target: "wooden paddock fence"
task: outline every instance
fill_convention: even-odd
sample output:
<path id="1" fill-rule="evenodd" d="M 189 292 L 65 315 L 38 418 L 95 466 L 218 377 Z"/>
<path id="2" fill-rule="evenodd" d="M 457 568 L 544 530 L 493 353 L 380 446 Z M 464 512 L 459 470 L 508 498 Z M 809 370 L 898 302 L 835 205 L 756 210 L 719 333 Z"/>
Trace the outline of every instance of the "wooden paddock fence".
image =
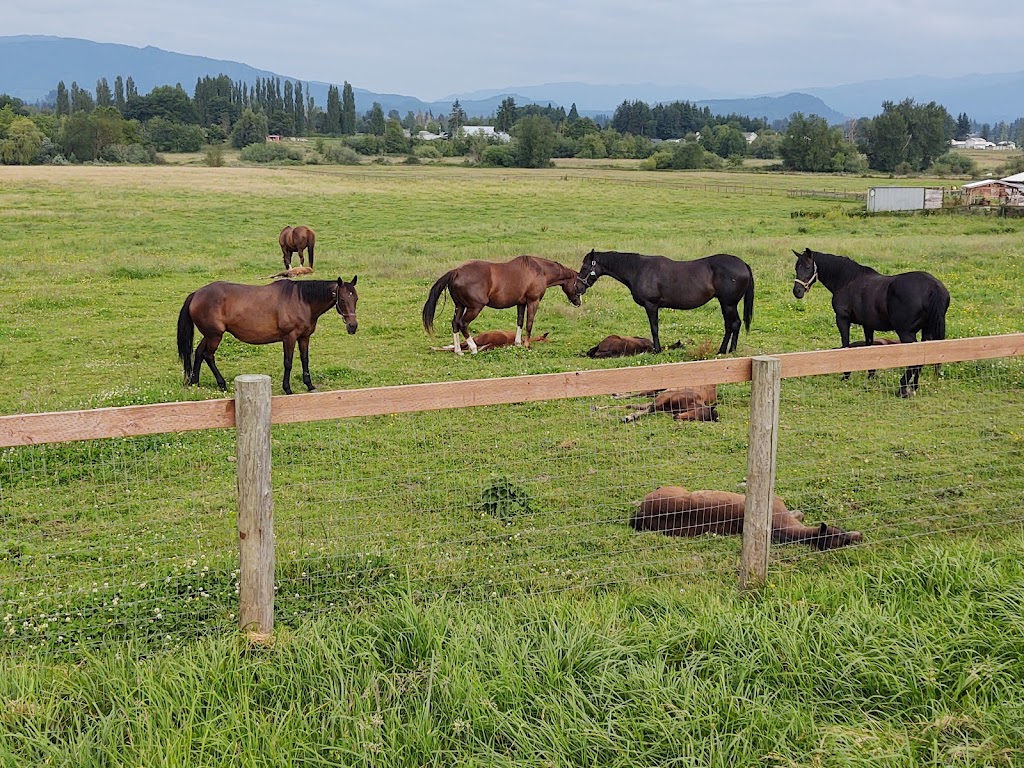
<path id="1" fill-rule="evenodd" d="M 224 428 L 236 429 L 240 594 L 239 626 L 250 631 L 269 632 L 273 629 L 274 552 L 270 433 L 272 425 L 586 397 L 664 388 L 751 382 L 745 519 L 739 581 L 744 589 L 764 582 L 770 556 L 771 502 L 774 490 L 781 379 L 864 370 L 1024 356 L 1024 333 L 1006 335 L 893 345 L 559 373 L 273 396 L 269 377 L 245 375 L 235 379 L 235 398 L 0 417 L 0 448 Z"/>

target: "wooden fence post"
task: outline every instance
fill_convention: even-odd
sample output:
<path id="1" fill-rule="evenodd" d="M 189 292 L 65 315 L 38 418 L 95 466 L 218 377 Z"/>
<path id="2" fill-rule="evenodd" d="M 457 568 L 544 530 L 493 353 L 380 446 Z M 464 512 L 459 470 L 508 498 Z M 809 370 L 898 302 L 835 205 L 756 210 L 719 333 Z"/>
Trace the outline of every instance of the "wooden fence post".
<path id="1" fill-rule="evenodd" d="M 770 552 L 772 521 L 772 504 L 774 493 L 779 413 L 781 362 L 777 357 L 752 357 L 752 374 L 745 509 L 740 577 L 740 588 L 749 589 L 763 585 L 766 579 Z"/>
<path id="2" fill-rule="evenodd" d="M 250 633 L 270 634 L 273 629 L 274 561 L 273 506 L 271 478 L 271 378 L 265 375 L 243 375 L 235 378 L 235 396 L 239 565 L 239 628 Z"/>

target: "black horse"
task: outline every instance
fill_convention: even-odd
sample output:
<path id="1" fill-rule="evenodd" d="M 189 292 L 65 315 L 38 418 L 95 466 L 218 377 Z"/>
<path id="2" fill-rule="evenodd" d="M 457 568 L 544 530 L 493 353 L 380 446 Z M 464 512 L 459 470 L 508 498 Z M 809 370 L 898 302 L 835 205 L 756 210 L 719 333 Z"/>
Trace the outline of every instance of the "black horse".
<path id="1" fill-rule="evenodd" d="M 882 274 L 847 257 L 805 249 L 803 253 L 793 251 L 797 258 L 793 293 L 796 298 L 801 299 L 816 281 L 820 281 L 832 294 L 832 304 L 843 348 L 850 347 L 850 326 L 855 323 L 864 327 L 865 345 L 873 345 L 875 331 L 895 331 L 902 343 L 915 342 L 920 331 L 922 341 L 945 339 L 945 316 L 950 303 L 950 294 L 941 281 L 925 271 L 906 272 L 894 276 Z M 908 367 L 900 381 L 900 397 L 907 397 L 917 391 L 921 365 Z"/>
<path id="2" fill-rule="evenodd" d="M 753 314 L 754 282 L 752 271 L 747 263 L 733 255 L 722 253 L 691 261 L 677 261 L 662 256 L 615 252 L 597 252 L 592 250 L 584 259 L 578 276 L 585 292 L 601 275 L 609 275 L 629 288 L 634 301 L 647 311 L 655 353 L 661 352 L 658 314 L 660 308 L 689 310 L 704 305 L 713 298 L 718 298 L 725 326 L 725 333 L 718 354 L 736 350 L 741 323 L 738 307 L 741 297 L 744 303 L 743 321 L 748 333 Z"/>

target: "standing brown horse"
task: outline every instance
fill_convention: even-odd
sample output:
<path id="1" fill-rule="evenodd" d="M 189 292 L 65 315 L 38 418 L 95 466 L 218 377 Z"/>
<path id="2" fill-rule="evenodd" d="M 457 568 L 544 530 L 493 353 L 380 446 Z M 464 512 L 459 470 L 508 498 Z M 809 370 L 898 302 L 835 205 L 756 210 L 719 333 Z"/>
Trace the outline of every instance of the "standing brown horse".
<path id="1" fill-rule="evenodd" d="M 291 269 L 292 254 L 298 254 L 300 261 L 300 266 L 305 266 L 303 251 L 308 251 L 310 271 L 312 270 L 314 261 L 315 233 L 311 228 L 303 225 L 294 228 L 289 226 L 284 227 L 279 236 L 279 244 L 281 248 L 285 270 Z"/>
<path id="2" fill-rule="evenodd" d="M 573 305 L 580 306 L 579 281 L 576 272 L 554 261 L 527 255 L 523 255 L 503 263 L 475 260 L 467 262 L 441 276 L 432 287 L 422 311 L 423 324 L 428 333 L 433 333 L 433 321 L 438 300 L 443 291 L 447 289 L 456 308 L 451 324 L 455 354 L 463 354 L 459 340 L 459 332 L 463 334 L 470 350 L 475 355 L 477 347 L 468 327 L 485 306 L 501 309 L 517 306 L 517 328 L 515 344 L 529 348 L 536 309 L 548 287 L 559 285 Z M 524 327 L 526 334 L 525 342 L 522 335 Z"/>
<path id="3" fill-rule="evenodd" d="M 264 286 L 246 285 L 217 281 L 200 288 L 185 299 L 178 318 L 177 343 L 186 385 L 198 385 L 201 362 L 206 361 L 221 390 L 226 390 L 226 383 L 215 362 L 215 354 L 224 334 L 229 333 L 245 343 L 261 344 L 283 341 L 284 359 L 283 391 L 291 395 L 290 378 L 294 349 L 298 342 L 303 373 L 302 380 L 309 391 L 315 390 L 309 375 L 308 344 L 320 316 L 333 307 L 344 317 L 349 335 L 356 333 L 358 325 L 356 315 L 356 276 L 348 284 L 339 277 L 336 282 L 328 280 L 280 281 Z M 196 349 L 193 362 L 192 345 L 195 326 L 203 336 Z"/>

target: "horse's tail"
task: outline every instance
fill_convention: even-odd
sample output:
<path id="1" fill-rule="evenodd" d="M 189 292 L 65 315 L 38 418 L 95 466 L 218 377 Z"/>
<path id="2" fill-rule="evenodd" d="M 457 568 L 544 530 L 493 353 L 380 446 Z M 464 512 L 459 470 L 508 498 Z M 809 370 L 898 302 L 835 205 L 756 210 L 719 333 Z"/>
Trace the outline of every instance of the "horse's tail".
<path id="1" fill-rule="evenodd" d="M 451 280 L 454 275 L 456 270 L 453 269 L 441 276 L 434 284 L 430 290 L 429 294 L 422 311 L 422 320 L 424 328 L 429 334 L 433 334 L 433 323 L 437 302 L 444 290 L 448 288 Z"/>
<path id="2" fill-rule="evenodd" d="M 190 306 L 195 294 L 193 291 L 185 300 L 179 313 L 177 331 L 177 342 L 178 354 L 183 366 L 184 379 L 187 382 L 191 374 L 192 364 L 192 352 L 194 325 L 190 313 Z"/>
<path id="3" fill-rule="evenodd" d="M 749 276 L 747 287 L 744 294 L 744 309 L 743 318 L 746 330 L 749 333 L 751 323 L 753 315 L 755 292 L 754 278 L 752 270 L 748 264 L 746 264 Z"/>
<path id="4" fill-rule="evenodd" d="M 931 291 L 926 308 L 924 325 L 922 329 L 922 340 L 944 340 L 946 335 L 946 314 L 949 304 L 949 294 L 941 285 L 940 289 Z"/>

